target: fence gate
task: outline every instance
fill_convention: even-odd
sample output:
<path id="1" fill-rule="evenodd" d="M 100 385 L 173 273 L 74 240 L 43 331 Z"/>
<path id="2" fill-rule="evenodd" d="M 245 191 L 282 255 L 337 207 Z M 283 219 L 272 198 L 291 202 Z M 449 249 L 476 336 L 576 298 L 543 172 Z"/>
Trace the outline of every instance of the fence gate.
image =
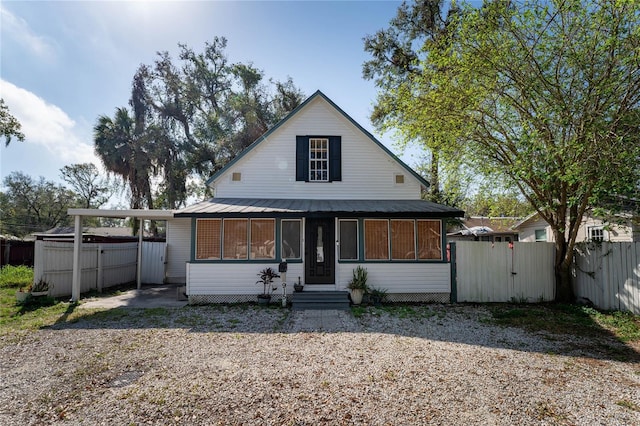
<path id="1" fill-rule="evenodd" d="M 142 257 L 141 282 L 145 284 L 162 284 L 165 278 L 166 250 L 166 243 L 162 242 L 143 242 L 142 249 Z"/>
<path id="2" fill-rule="evenodd" d="M 456 290 L 457 302 L 529 302 L 550 301 L 554 299 L 555 283 L 554 265 L 555 248 L 553 243 L 505 242 L 494 243 L 469 241 L 452 242 L 452 266 L 455 272 L 452 276 Z"/>

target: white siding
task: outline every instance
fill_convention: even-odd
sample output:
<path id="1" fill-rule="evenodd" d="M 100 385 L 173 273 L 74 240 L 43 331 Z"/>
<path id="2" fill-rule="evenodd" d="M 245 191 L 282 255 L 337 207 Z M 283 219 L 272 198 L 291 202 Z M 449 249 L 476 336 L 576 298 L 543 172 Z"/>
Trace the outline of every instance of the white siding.
<path id="1" fill-rule="evenodd" d="M 518 228 L 519 235 L 517 239 L 521 242 L 535 242 L 535 230 L 541 229 L 545 229 L 547 234 L 547 242 L 554 242 L 554 236 L 551 230 L 551 228 L 543 219 L 539 218 L 536 220 L 532 220 L 525 223 Z"/>
<path id="2" fill-rule="evenodd" d="M 390 294 L 397 293 L 449 293 L 451 280 L 450 269 L 450 264 L 444 263 L 360 263 L 368 271 L 368 279 L 367 284 L 371 287 L 379 289 L 387 289 Z M 346 290 L 348 284 L 352 277 L 352 272 L 359 264 L 340 264 L 339 274 L 336 278 L 337 283 L 337 290 Z"/>
<path id="3" fill-rule="evenodd" d="M 165 261 L 167 262 L 166 267 L 166 282 L 171 283 L 186 283 L 186 263 L 190 260 L 191 244 L 191 218 L 180 218 L 167 221 L 167 252 Z"/>
<path id="4" fill-rule="evenodd" d="M 249 152 L 224 174 L 218 177 L 214 184 L 216 197 L 254 198 L 351 199 L 420 199 L 420 182 L 382 149 L 324 100 L 319 97 L 311 102 L 263 141 Z M 328 135 L 342 137 L 342 181 L 325 183 L 296 182 L 296 135 Z M 395 184 L 395 174 L 404 174 L 405 184 Z M 241 172 L 241 182 L 232 182 L 232 172 Z"/>
<path id="5" fill-rule="evenodd" d="M 380 263 L 362 263 L 368 272 L 368 285 L 380 289 L 387 289 L 389 293 L 450 293 L 450 265 L 442 263 L 406 264 Z M 278 266 L 272 263 L 260 264 L 256 263 L 248 264 L 219 263 L 215 264 L 193 263 L 188 265 L 188 277 L 187 294 L 192 295 L 223 295 L 258 294 L 262 292 L 262 287 L 256 284 L 258 271 L 270 265 L 274 269 Z M 352 276 L 352 271 L 358 264 L 340 264 L 336 277 L 336 290 L 345 290 Z M 294 291 L 292 286 L 299 276 L 304 285 L 304 272 L 302 263 L 289 263 L 287 277 L 288 292 Z M 278 289 L 276 293 L 281 294 L 280 279 L 277 279 Z M 313 291 L 315 286 L 309 285 L 304 291 Z"/>
<path id="6" fill-rule="evenodd" d="M 270 263 L 193 263 L 187 264 L 188 277 L 187 284 L 187 294 L 191 296 L 198 295 L 230 295 L 259 294 L 263 291 L 263 286 L 257 283 L 259 271 L 267 267 L 277 270 L 279 264 L 272 262 Z M 299 275 L 304 283 L 304 275 L 301 263 L 292 263 L 288 265 L 287 279 L 288 293 L 293 291 L 293 283 Z M 278 286 L 277 294 L 281 294 L 281 278 L 274 281 Z"/>
<path id="7" fill-rule="evenodd" d="M 579 227 L 576 242 L 583 242 L 589 240 L 589 227 L 596 226 L 605 226 L 605 241 L 616 242 L 629 242 L 634 240 L 634 233 L 631 224 L 622 224 L 606 223 L 602 220 L 585 215 Z M 524 242 L 535 242 L 535 229 L 546 229 L 547 235 L 547 242 L 554 242 L 555 239 L 550 226 L 542 219 L 536 216 L 523 224 L 518 228 L 519 236 L 519 241 Z"/>
<path id="8" fill-rule="evenodd" d="M 532 302 L 553 300 L 555 287 L 554 265 L 555 251 L 554 243 L 541 243 L 531 244 L 519 242 L 514 243 L 513 249 L 509 248 L 509 243 L 466 242 L 455 242 L 456 285 L 458 302 L 494 302 L 525 301 Z"/>

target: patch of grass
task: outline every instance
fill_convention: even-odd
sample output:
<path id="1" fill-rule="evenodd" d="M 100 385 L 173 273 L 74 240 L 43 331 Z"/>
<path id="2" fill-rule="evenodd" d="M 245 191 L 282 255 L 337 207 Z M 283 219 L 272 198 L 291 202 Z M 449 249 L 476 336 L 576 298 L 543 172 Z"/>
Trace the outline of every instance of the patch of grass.
<path id="1" fill-rule="evenodd" d="M 5 265 L 0 270 L 0 288 L 4 290 L 5 288 L 18 290 L 18 289 L 27 287 L 33 283 L 33 268 L 25 266 L 19 266 Z"/>
<path id="2" fill-rule="evenodd" d="M 586 337 L 606 337 L 612 335 L 618 340 L 625 343 L 640 340 L 640 317 L 625 312 L 601 312 L 592 308 L 565 304 L 554 304 L 524 305 L 497 304 L 487 306 L 493 318 L 489 321 L 499 325 L 522 328 L 534 332 L 544 331 L 555 334 L 565 334 Z"/>
<path id="3" fill-rule="evenodd" d="M 640 412 L 640 406 L 628 400 L 622 400 L 615 403 L 620 406 L 628 409 L 632 411 Z"/>

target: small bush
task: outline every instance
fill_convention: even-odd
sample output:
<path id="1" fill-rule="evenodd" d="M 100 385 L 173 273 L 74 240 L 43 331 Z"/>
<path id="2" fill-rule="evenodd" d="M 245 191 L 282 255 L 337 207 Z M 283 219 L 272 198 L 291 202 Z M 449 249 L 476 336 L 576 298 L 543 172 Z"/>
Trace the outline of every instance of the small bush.
<path id="1" fill-rule="evenodd" d="M 30 286 L 33 282 L 33 268 L 25 266 L 18 266 L 6 265 L 0 269 L 0 287 L 5 288 L 21 288 Z"/>

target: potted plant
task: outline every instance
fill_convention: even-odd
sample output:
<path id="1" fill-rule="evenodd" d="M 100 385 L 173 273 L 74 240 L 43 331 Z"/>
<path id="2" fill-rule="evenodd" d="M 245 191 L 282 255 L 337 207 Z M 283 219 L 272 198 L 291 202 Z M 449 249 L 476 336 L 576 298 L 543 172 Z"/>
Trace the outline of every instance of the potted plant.
<path id="1" fill-rule="evenodd" d="M 31 296 L 44 296 L 48 295 L 49 288 L 49 284 L 41 278 L 38 282 L 34 283 L 30 286 L 30 290 Z"/>
<path id="2" fill-rule="evenodd" d="M 273 282 L 274 278 L 279 278 L 280 276 L 275 270 L 268 266 L 257 274 L 261 278 L 255 284 L 263 284 L 263 293 L 258 295 L 258 304 L 268 304 L 271 298 L 271 294 L 277 287 Z"/>
<path id="3" fill-rule="evenodd" d="M 369 296 L 372 303 L 376 306 L 377 306 L 384 302 L 387 295 L 388 290 L 386 289 L 382 289 L 372 288 L 370 289 L 369 290 Z"/>
<path id="4" fill-rule="evenodd" d="M 362 303 L 362 299 L 365 292 L 368 289 L 367 284 L 367 270 L 360 265 L 353 270 L 353 274 L 352 279 L 347 286 L 350 291 L 351 298 L 353 305 L 359 305 Z"/>
<path id="5" fill-rule="evenodd" d="M 294 283 L 294 291 L 297 292 L 302 292 L 304 287 L 305 286 L 301 283 L 301 279 L 302 278 L 298 277 L 298 282 L 296 283 Z"/>
<path id="6" fill-rule="evenodd" d="M 27 291 L 24 291 L 23 288 L 20 288 L 16 293 L 16 300 L 17 304 L 24 304 L 27 300 L 30 295 L 31 294 Z"/>

